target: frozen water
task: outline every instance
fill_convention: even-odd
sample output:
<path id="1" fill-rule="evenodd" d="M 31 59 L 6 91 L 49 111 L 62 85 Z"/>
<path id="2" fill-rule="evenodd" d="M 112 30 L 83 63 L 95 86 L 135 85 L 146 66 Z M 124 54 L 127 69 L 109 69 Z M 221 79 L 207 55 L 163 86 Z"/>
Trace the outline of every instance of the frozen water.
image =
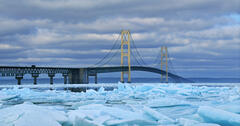
<path id="1" fill-rule="evenodd" d="M 111 84 L 110 87 L 118 87 L 111 91 L 106 91 L 99 83 L 97 87 L 102 87 L 97 91 L 89 88 L 86 92 L 72 92 L 64 90 L 43 90 L 24 88 L 5 88 L 0 91 L 0 126 L 33 126 L 44 126 L 80 126 L 84 125 L 88 126 L 111 125 L 141 125 L 186 126 L 210 126 L 227 125 L 231 126 L 240 125 L 240 88 L 236 86 L 226 87 L 221 87 L 193 86 L 190 84 L 119 84 Z"/>
<path id="2" fill-rule="evenodd" d="M 163 107 L 167 107 L 182 106 L 187 106 L 191 105 L 191 104 L 185 101 L 181 100 L 179 100 L 175 98 L 162 97 L 162 98 L 155 99 L 149 100 L 148 105 L 149 106 L 153 108 Z"/>
<path id="3" fill-rule="evenodd" d="M 229 126 L 240 126 L 240 115 L 226 111 L 222 110 L 207 106 L 200 106 L 199 111 L 198 109 L 198 114 L 207 122 L 217 123 L 217 124 Z"/>
<path id="4" fill-rule="evenodd" d="M 217 108 L 220 109 L 231 112 L 238 114 L 240 114 L 240 101 L 236 102 L 232 102 L 221 105 L 218 105 Z"/>
<path id="5" fill-rule="evenodd" d="M 221 125 L 210 123 L 201 123 L 195 120 L 193 120 L 182 118 L 181 118 L 177 119 L 177 120 L 179 124 L 179 125 L 186 126 L 219 126 Z"/>
<path id="6" fill-rule="evenodd" d="M 93 120 L 98 119 L 104 117 L 111 117 L 109 118 L 102 118 L 105 119 L 109 119 L 107 120 L 102 120 L 103 123 L 110 123 L 111 121 L 111 124 L 116 121 L 116 123 L 122 123 L 124 122 L 118 120 L 126 120 L 131 121 L 140 120 L 143 122 L 148 122 L 148 123 L 152 121 L 154 124 L 153 120 L 141 112 L 126 110 L 116 107 L 110 107 L 100 104 L 91 104 L 89 105 L 80 106 L 77 110 L 70 111 L 68 114 L 70 115 L 71 119 L 73 119 L 77 117 L 78 119 L 85 120 L 89 122 L 94 121 L 91 123 L 98 124 L 99 122 L 100 121 L 95 121 Z M 79 115 L 77 114 L 80 113 Z M 156 125 L 156 120 L 155 123 Z"/>
<path id="7" fill-rule="evenodd" d="M 17 95 L 8 95 L 0 94 L 0 101 L 5 101 L 16 98 L 17 97 L 19 96 Z"/>
<path id="8" fill-rule="evenodd" d="M 176 122 L 172 119 L 168 117 L 167 116 L 160 113 L 152 109 L 145 106 L 144 105 L 143 110 L 147 116 L 152 117 L 152 119 L 156 120 L 159 124 L 172 124 Z"/>
<path id="9" fill-rule="evenodd" d="M 0 110 L 0 122 L 1 126 L 60 126 L 65 122 L 67 122 L 67 117 L 66 117 L 64 112 L 60 112 L 60 111 L 46 109 L 42 107 L 34 105 L 31 103 L 24 103 L 22 104 L 13 106 L 6 108 Z"/>

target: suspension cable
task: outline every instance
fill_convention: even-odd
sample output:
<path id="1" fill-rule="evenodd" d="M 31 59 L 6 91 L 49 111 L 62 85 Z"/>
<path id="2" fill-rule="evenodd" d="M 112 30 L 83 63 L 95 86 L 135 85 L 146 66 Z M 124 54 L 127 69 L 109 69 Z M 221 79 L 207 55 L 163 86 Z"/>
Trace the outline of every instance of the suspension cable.
<path id="1" fill-rule="evenodd" d="M 131 49 L 131 53 L 135 60 L 139 66 L 142 66 L 135 56 L 135 55 L 132 51 Z"/>
<path id="2" fill-rule="evenodd" d="M 117 51 L 116 50 L 112 57 L 109 58 L 108 61 L 103 64 L 103 66 L 107 64 L 111 61 L 112 61 L 113 57 L 114 57 L 119 53 L 121 46 L 121 45 L 116 49 Z"/>
<path id="3" fill-rule="evenodd" d="M 155 65 L 153 66 L 159 65 L 159 61 L 161 54 L 161 49 L 159 49 L 158 53 L 153 63 Z"/>
<path id="4" fill-rule="evenodd" d="M 100 60 L 95 64 L 93 65 L 96 66 L 97 66 L 103 62 L 111 53 L 117 44 L 118 41 L 120 37 L 120 33 L 118 36 L 118 37 L 114 42 L 114 44 L 109 52 Z"/>
<path id="5" fill-rule="evenodd" d="M 131 33 L 130 35 L 131 39 L 133 42 L 132 41 L 133 45 L 134 49 L 135 49 L 137 54 L 140 58 L 143 64 L 146 65 L 146 64 L 143 59 L 138 50 L 133 39 Z"/>
<path id="6" fill-rule="evenodd" d="M 172 67 L 172 72 L 175 74 L 177 74 L 174 68 L 174 66 L 171 59 L 170 53 L 168 51 L 167 49 L 168 56 L 169 58 L 168 57 L 170 65 L 168 65 Z"/>

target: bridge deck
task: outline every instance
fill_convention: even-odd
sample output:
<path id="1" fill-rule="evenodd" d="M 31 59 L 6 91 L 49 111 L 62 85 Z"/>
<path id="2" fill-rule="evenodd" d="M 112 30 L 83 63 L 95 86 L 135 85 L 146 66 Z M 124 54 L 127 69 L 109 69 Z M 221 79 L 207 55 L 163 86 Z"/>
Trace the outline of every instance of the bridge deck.
<path id="1" fill-rule="evenodd" d="M 33 77 L 35 77 L 35 84 L 36 82 L 36 78 L 37 78 L 39 74 L 48 74 L 51 80 L 50 84 L 54 83 L 52 82 L 54 75 L 59 73 L 64 75 L 63 76 L 65 77 L 65 81 L 63 82 L 66 82 L 66 76 L 68 75 L 70 80 L 72 80 L 69 82 L 73 84 L 82 83 L 88 83 L 88 77 L 92 75 L 96 75 L 94 76 L 96 77 L 98 73 L 104 73 L 115 72 L 128 71 L 128 66 L 122 66 L 102 67 L 95 67 L 79 68 L 75 68 L 57 67 L 37 67 L 33 65 L 34 66 L 29 67 L 17 66 L 0 66 L 0 76 L 16 76 L 16 80 L 17 78 L 20 85 L 22 77 L 26 74 L 32 74 Z M 165 76 L 166 72 L 164 70 L 156 69 L 158 68 L 139 66 L 131 66 L 131 70 L 134 71 L 142 71 L 155 73 L 160 74 L 164 74 Z M 179 76 L 168 72 L 168 77 L 172 78 L 176 82 L 192 82 L 192 81 Z"/>

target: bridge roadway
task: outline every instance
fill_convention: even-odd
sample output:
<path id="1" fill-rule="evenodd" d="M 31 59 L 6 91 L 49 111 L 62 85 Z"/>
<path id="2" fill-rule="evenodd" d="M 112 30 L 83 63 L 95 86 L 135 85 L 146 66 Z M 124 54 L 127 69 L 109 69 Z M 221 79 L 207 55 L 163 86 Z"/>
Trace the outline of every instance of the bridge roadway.
<path id="1" fill-rule="evenodd" d="M 123 67 L 119 66 L 116 66 L 112 67 L 102 67 L 88 68 L 88 70 L 91 76 L 91 74 L 92 72 L 94 76 L 94 73 L 104 73 L 115 72 L 128 71 L 128 67 L 127 66 Z M 153 73 L 166 75 L 166 71 L 162 70 L 152 67 L 136 66 L 131 66 L 131 71 L 140 71 L 151 72 Z M 168 76 L 174 80 L 176 81 L 174 82 L 193 82 L 189 80 L 182 77 L 168 72 Z M 160 76 L 159 77 L 160 79 Z"/>
<path id="2" fill-rule="evenodd" d="M 101 67 L 97 67 L 77 68 L 55 67 L 37 67 L 34 65 L 30 66 L 32 67 L 24 66 L 0 66 L 0 75 L 4 77 L 5 76 L 14 76 L 18 81 L 19 86 L 25 74 L 31 74 L 34 79 L 34 84 L 37 84 L 37 77 L 39 77 L 39 74 L 47 74 L 50 78 L 50 84 L 53 84 L 53 77 L 57 74 L 61 74 L 64 78 L 64 84 L 68 83 L 67 82 L 67 78 L 68 76 L 69 83 L 72 84 L 85 84 L 89 83 L 89 76 L 95 76 L 95 83 L 97 83 L 97 75 L 100 73 L 106 73 L 115 72 L 128 71 L 128 67 L 126 66 Z M 141 71 L 150 72 L 158 74 L 166 74 L 166 72 L 157 68 L 140 66 L 131 66 L 131 70 L 134 71 Z M 192 81 L 171 73 L 168 73 L 168 76 L 177 82 L 192 82 Z"/>

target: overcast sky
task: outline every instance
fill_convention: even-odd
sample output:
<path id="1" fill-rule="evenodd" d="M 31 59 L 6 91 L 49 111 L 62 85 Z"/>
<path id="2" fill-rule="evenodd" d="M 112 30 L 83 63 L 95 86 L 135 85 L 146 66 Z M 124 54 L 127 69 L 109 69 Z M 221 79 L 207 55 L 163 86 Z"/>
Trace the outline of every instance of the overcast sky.
<path id="1" fill-rule="evenodd" d="M 0 65 L 4 65 L 25 66 L 34 64 L 38 66 L 54 66 L 77 67 L 85 67 L 94 65 L 111 49 L 121 30 L 126 29 L 130 30 L 135 43 L 140 53 L 145 61 L 149 66 L 153 66 L 160 47 L 165 44 L 168 48 L 175 71 L 180 75 L 186 77 L 240 77 L 240 0 L 84 0 L 0 0 Z M 111 61 L 110 65 L 120 65 L 120 58 L 118 53 Z"/>

